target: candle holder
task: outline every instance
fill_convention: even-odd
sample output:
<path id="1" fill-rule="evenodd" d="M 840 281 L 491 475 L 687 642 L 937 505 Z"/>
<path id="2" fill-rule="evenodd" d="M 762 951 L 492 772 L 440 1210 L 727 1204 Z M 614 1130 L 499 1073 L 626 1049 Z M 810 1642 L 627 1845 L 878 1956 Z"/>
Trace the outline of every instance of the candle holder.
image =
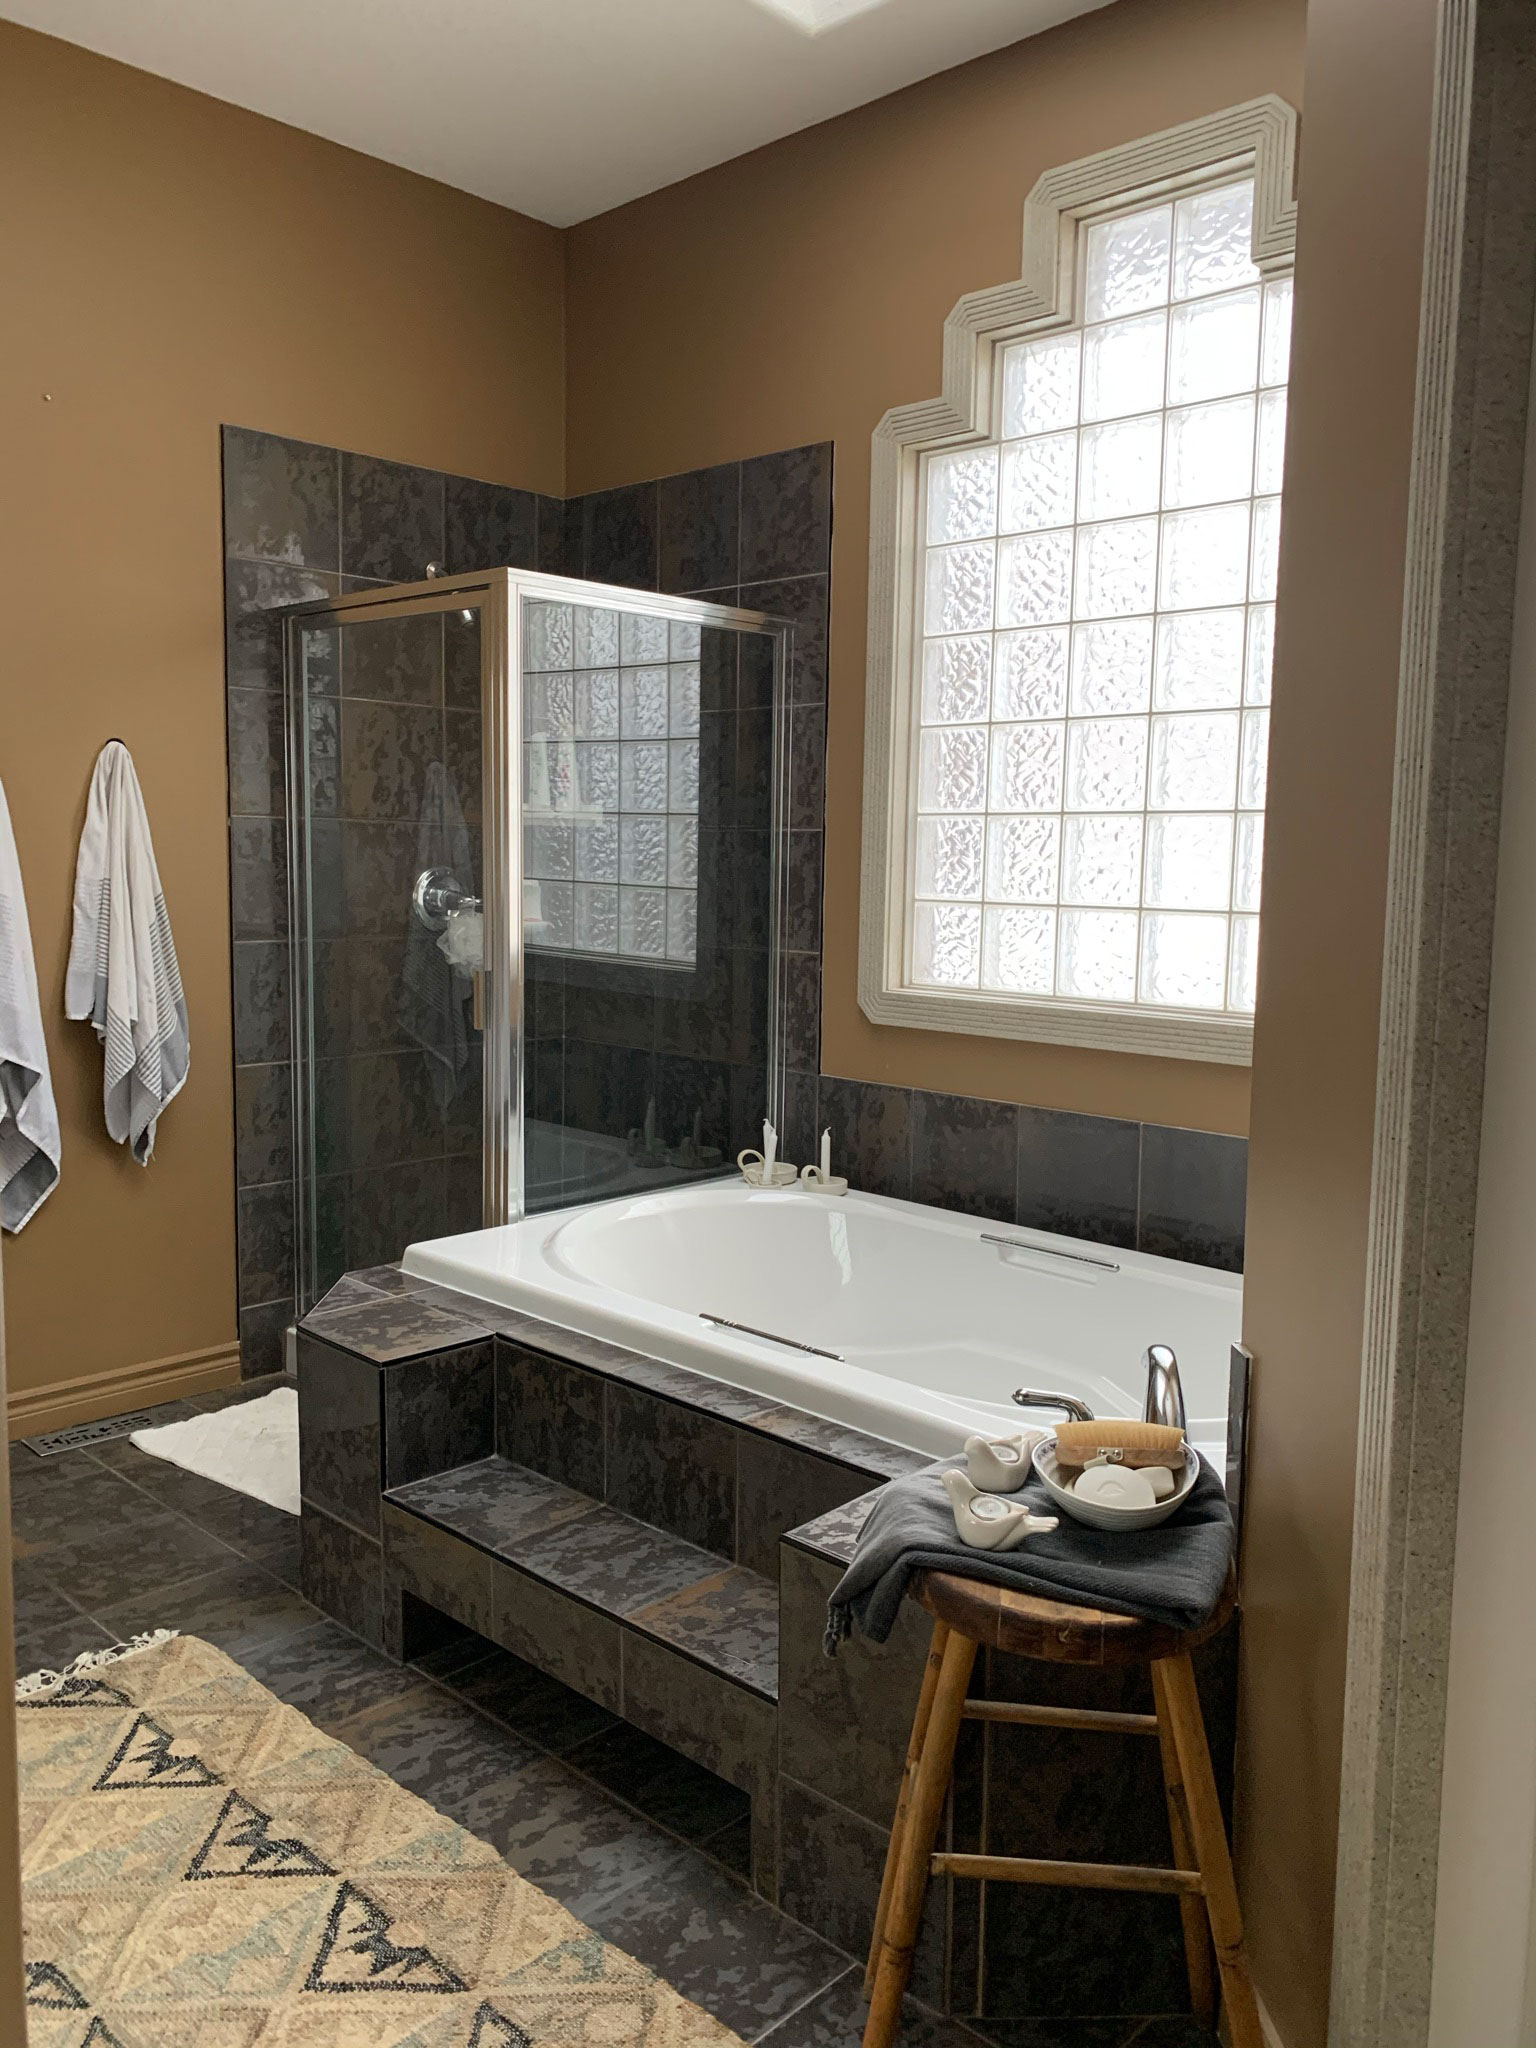
<path id="1" fill-rule="evenodd" d="M 830 1195 L 844 1196 L 850 1187 L 847 1178 L 823 1173 L 818 1165 L 808 1164 L 801 1169 L 799 1178 L 802 1184 L 814 1190 Z"/>
<path id="2" fill-rule="evenodd" d="M 794 1165 L 784 1161 L 775 1161 L 769 1180 L 764 1179 L 764 1155 L 756 1150 L 746 1149 L 738 1153 L 736 1163 L 746 1183 L 753 1187 L 788 1187 L 794 1185 L 799 1177 L 798 1169 Z"/>

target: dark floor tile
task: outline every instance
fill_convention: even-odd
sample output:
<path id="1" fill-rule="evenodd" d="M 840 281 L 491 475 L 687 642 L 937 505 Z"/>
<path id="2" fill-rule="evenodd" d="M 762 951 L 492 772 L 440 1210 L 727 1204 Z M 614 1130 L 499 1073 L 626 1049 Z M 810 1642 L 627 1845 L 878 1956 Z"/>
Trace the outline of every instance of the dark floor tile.
<path id="1" fill-rule="evenodd" d="M 755 2041 L 845 1972 L 848 1958 L 761 1901 L 701 1857 L 691 1855 L 677 1866 L 667 1887 L 638 1887 L 608 1906 L 585 1916 L 597 1932 L 652 1969 L 749 2041 Z"/>
<path id="2" fill-rule="evenodd" d="M 1016 1202 L 1018 1111 L 1015 1105 L 915 1090 L 912 1099 L 912 1199 L 990 1220 L 1013 1223 Z"/>
<path id="3" fill-rule="evenodd" d="M 96 1622 L 83 1615 L 76 1615 L 72 1621 L 65 1621 L 52 1628 L 18 1629 L 15 1636 L 15 1668 L 18 1679 L 43 1671 L 65 1670 L 81 1654 L 110 1647 L 115 1638 Z"/>
<path id="4" fill-rule="evenodd" d="M 177 1515 L 159 1509 L 141 1493 L 125 1488 L 131 1499 L 118 1520 L 67 1540 L 55 1539 L 46 1548 L 48 1575 L 69 1588 L 71 1598 L 85 1610 L 98 1615 L 120 1602 L 136 1599 L 147 1588 L 154 1597 L 166 1596 L 188 1580 L 242 1562 L 227 1545 Z M 164 1624 L 148 1620 L 146 1627 Z"/>
<path id="5" fill-rule="evenodd" d="M 489 1840 L 488 1828 L 516 1796 L 517 1779 L 528 1770 L 558 1771 L 557 1767 L 525 1743 L 424 1679 L 417 1687 L 394 1698 L 328 1723 L 328 1730 L 395 1780 L 470 1831 Z"/>
<path id="6" fill-rule="evenodd" d="M 450 1671 L 438 1681 L 485 1713 L 543 1749 L 560 1754 L 619 1725 L 613 1715 L 578 1692 L 509 1653 L 487 1643 L 486 1653 L 458 1671 Z"/>
<path id="7" fill-rule="evenodd" d="M 164 1507 L 187 1517 L 249 1560 L 268 1551 L 285 1548 L 297 1534 L 297 1517 L 231 1488 L 136 1448 L 127 1438 L 100 1447 L 98 1460 L 145 1490 Z"/>
<path id="8" fill-rule="evenodd" d="M 700 1841 L 750 1811 L 747 1795 L 710 1772 L 680 1756 L 674 1749 L 621 1722 L 616 1723 L 566 1752 L 566 1762 L 645 1814 L 652 1821 L 687 1840 Z"/>
<path id="9" fill-rule="evenodd" d="M 402 1667 L 364 1645 L 344 1627 L 318 1616 L 311 1624 L 246 1646 L 240 1658 L 245 1668 L 279 1698 L 323 1727 L 397 1699 L 419 1687 L 421 1679 L 413 1669 Z"/>
<path id="10" fill-rule="evenodd" d="M 1129 1121 L 1026 1107 L 1019 1109 L 1017 1225 L 1129 1248 L 1135 1246 L 1141 1127 Z"/>
<path id="11" fill-rule="evenodd" d="M 830 1987 L 761 2037 L 762 2048 L 860 2048 L 869 2012 L 862 1995 L 862 1971 L 852 1969 Z M 903 2004 L 899 2037 L 901 2048 L 977 2048 L 977 2036 L 956 2022 L 934 2015 L 909 1998 Z"/>
<path id="12" fill-rule="evenodd" d="M 112 1635 L 124 1639 L 155 1628 L 170 1627 L 210 1642 L 238 1661 L 254 1646 L 311 1627 L 318 1617 L 315 1609 L 295 1591 L 255 1565 L 240 1562 L 170 1585 L 156 1577 L 112 1604 L 93 1605 L 93 1615 Z"/>
<path id="13" fill-rule="evenodd" d="M 749 1813 L 696 1845 L 713 1859 L 744 1881 L 750 1881 L 752 1868 L 751 1821 Z"/>
<path id="14" fill-rule="evenodd" d="M 540 1758 L 504 1786 L 498 1809 L 478 1831 L 513 1867 L 588 1924 L 629 1897 L 642 1901 L 668 1894 L 681 1870 L 708 1866 L 701 1857 L 553 1758 Z"/>
<path id="15" fill-rule="evenodd" d="M 978 2018 L 969 2023 L 992 2048 L 1130 2048 L 1131 2042 L 1141 2043 L 1143 2021 L 1122 2016 L 1092 2017 Z"/>

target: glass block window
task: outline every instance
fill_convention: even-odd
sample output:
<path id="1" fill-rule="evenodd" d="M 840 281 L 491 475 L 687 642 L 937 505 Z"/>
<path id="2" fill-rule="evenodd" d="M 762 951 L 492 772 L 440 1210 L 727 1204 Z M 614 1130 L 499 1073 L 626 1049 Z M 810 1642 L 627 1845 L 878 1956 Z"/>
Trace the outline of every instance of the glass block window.
<path id="1" fill-rule="evenodd" d="M 922 627 L 910 937 L 910 981 L 929 988 L 1216 1013 L 1253 1012 L 1292 283 L 1262 280 L 1251 259 L 1251 178 L 1080 223 L 1078 322 L 998 347 L 996 439 L 923 458 Z"/>
<path id="2" fill-rule="evenodd" d="M 697 939 L 700 689 L 700 627 L 694 624 L 585 606 L 536 602 L 524 607 L 524 804 L 525 942 L 547 950 L 692 965 Z"/>

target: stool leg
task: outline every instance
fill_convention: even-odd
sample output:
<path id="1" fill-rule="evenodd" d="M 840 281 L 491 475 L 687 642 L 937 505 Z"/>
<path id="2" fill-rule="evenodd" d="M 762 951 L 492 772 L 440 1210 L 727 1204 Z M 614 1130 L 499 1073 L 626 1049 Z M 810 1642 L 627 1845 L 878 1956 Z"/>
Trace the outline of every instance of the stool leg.
<path id="1" fill-rule="evenodd" d="M 1160 1706 L 1166 1705 L 1188 1805 L 1190 1830 L 1205 1889 L 1205 1899 L 1217 1960 L 1232 2048 L 1265 2048 L 1245 1949 L 1240 1906 L 1190 1658 L 1185 1652 L 1154 1663 L 1153 1672 L 1160 1681 Z"/>
<path id="2" fill-rule="evenodd" d="M 891 1830 L 865 1975 L 862 1996 L 867 2003 L 871 1999 L 883 1935 L 895 1880 L 917 1767 L 927 1732 L 949 1630 L 947 1623 L 935 1621 L 910 1737 Z"/>
<path id="3" fill-rule="evenodd" d="M 1157 1712 L 1159 1740 L 1175 1866 L 1185 1869 L 1197 1868 L 1188 1822 L 1188 1807 L 1161 1670 L 1155 1662 L 1150 1668 Z M 1201 1898 L 1181 1893 L 1179 1901 L 1193 2013 L 1203 2026 L 1213 2031 L 1216 2017 L 1216 1992 L 1206 1908 Z"/>
<path id="4" fill-rule="evenodd" d="M 910 1975 L 912 1958 L 930 1873 L 930 1860 L 948 1786 L 977 1643 L 951 1630 L 946 1643 L 919 1759 L 881 1940 L 863 2048 L 890 2048 L 900 2024 L 900 2007 Z"/>

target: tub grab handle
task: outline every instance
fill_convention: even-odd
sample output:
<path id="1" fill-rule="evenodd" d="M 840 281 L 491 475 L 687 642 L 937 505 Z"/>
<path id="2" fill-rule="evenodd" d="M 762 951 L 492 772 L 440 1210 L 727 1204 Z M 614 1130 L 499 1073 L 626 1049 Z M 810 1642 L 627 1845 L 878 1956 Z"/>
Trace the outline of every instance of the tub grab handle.
<path id="1" fill-rule="evenodd" d="M 1110 1272 L 1119 1272 L 1119 1263 L 1108 1259 L 1081 1253 L 1067 1251 L 990 1233 L 981 1233 L 980 1242 L 1029 1253 L 1048 1258 L 1053 1258 Z"/>
<path id="2" fill-rule="evenodd" d="M 812 1345 L 706 1312 L 699 1312 L 700 1319 L 717 1327 L 734 1331 L 836 1362 L 846 1362 L 843 1354 Z"/>

